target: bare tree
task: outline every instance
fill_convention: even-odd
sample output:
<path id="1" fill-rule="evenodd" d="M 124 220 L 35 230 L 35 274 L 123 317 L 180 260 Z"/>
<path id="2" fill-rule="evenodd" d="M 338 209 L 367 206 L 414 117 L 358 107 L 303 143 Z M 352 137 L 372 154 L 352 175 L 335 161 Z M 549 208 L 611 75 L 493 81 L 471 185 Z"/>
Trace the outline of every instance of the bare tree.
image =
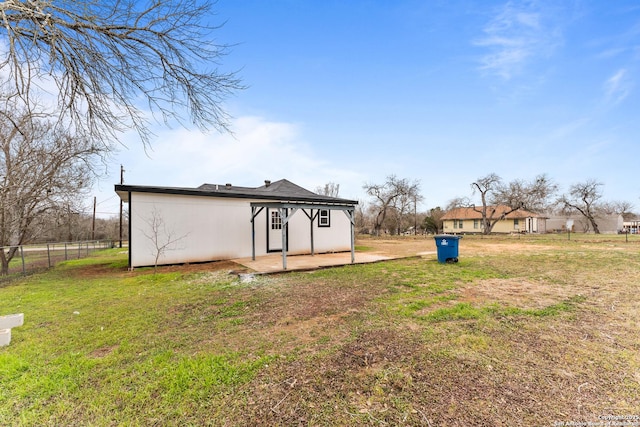
<path id="1" fill-rule="evenodd" d="M 384 184 L 365 184 L 363 187 L 369 196 L 375 198 L 370 207 L 374 210 L 374 230 L 377 236 L 387 218 L 388 213 L 393 210 L 396 214 L 396 218 L 398 225 L 403 214 L 410 210 L 415 203 L 422 200 L 422 196 L 419 193 L 420 189 L 420 185 L 418 181 L 411 182 L 407 179 L 400 179 L 393 175 L 389 175 Z"/>
<path id="2" fill-rule="evenodd" d="M 497 222 L 504 218 L 509 214 L 521 208 L 522 206 L 521 202 L 515 198 L 509 202 L 511 202 L 506 210 L 499 211 L 499 204 L 496 195 L 502 192 L 502 181 L 500 177 L 494 173 L 488 175 L 480 178 L 471 184 L 472 192 L 480 194 L 481 206 L 472 205 L 473 210 L 480 213 L 482 217 L 482 226 L 483 234 L 490 234 L 493 228 Z"/>
<path id="3" fill-rule="evenodd" d="M 536 212 L 545 212 L 549 207 L 550 198 L 558 191 L 558 187 L 545 173 L 537 176 L 530 182 L 518 179 L 511 182 L 505 185 L 497 185 L 492 195 L 492 203 L 497 203 L 513 207 L 520 207 L 529 211 Z"/>
<path id="4" fill-rule="evenodd" d="M 602 208 L 598 201 L 603 197 L 600 189 L 604 184 L 593 179 L 590 179 L 584 182 L 571 185 L 567 194 L 563 194 L 557 201 L 565 210 L 574 210 L 580 213 L 588 222 L 595 234 L 600 234 L 597 222 L 597 214 Z"/>
<path id="5" fill-rule="evenodd" d="M 366 201 L 359 200 L 356 206 L 355 211 L 355 226 L 358 233 L 364 233 L 369 234 L 369 229 L 367 225 L 368 219 L 366 212 L 368 208 Z"/>
<path id="6" fill-rule="evenodd" d="M 397 220 L 397 234 L 402 233 L 407 222 L 411 222 L 416 229 L 417 227 L 417 204 L 423 200 L 423 197 L 420 193 L 420 185 L 419 181 L 415 180 L 411 182 L 405 178 L 401 180 L 397 180 L 395 184 L 397 186 L 399 195 L 393 200 L 392 205 L 396 214 Z"/>
<path id="7" fill-rule="evenodd" d="M 32 112 L 22 111 L 13 103 L 7 101 L 0 110 L 0 247 L 1 274 L 7 274 L 9 263 L 16 253 L 17 246 L 28 243 L 41 232 L 38 219 L 51 210 L 65 207 L 68 212 L 77 210 L 76 202 L 83 191 L 89 188 L 94 177 L 95 163 L 104 153 L 100 147 L 95 145 L 87 138 L 73 137 L 45 119 L 33 116 Z"/>
<path id="8" fill-rule="evenodd" d="M 148 119 L 142 109 L 149 109 L 152 114 L 166 123 L 172 120 L 184 121 L 183 109 L 192 123 L 204 129 L 228 130 L 228 116 L 221 106 L 222 101 L 241 86 L 235 74 L 218 71 L 219 62 L 229 47 L 214 42 L 210 34 L 217 28 L 206 21 L 212 17 L 212 3 L 208 0 L 158 0 L 147 2 L 132 0 L 100 1 L 68 0 L 10 1 L 0 1 L 0 19 L 5 33 L 0 33 L 0 42 L 6 43 L 7 51 L 0 59 L 0 70 L 6 73 L 10 97 L 21 99 L 25 106 L 32 106 L 35 98 L 41 97 L 44 86 L 50 86 L 57 101 L 58 124 L 64 124 L 74 131 L 83 133 L 108 146 L 121 130 L 136 128 L 145 144 L 149 141 Z"/>
<path id="9" fill-rule="evenodd" d="M 324 185 L 325 186 L 320 186 L 316 188 L 315 192 L 316 194 L 328 196 L 333 197 L 339 197 L 339 191 L 340 185 L 333 182 L 329 182 Z"/>
<path id="10" fill-rule="evenodd" d="M 143 218 L 144 222 L 148 225 L 148 229 L 141 229 L 142 234 L 152 243 L 152 254 L 154 257 L 154 270 L 157 270 L 159 260 L 165 255 L 167 251 L 177 249 L 177 243 L 188 236 L 186 235 L 176 236 L 174 230 L 168 228 L 160 212 L 154 206 L 148 218 Z"/>
<path id="11" fill-rule="evenodd" d="M 625 215 L 630 215 L 634 207 L 632 203 L 628 201 L 612 201 L 606 202 L 601 203 L 600 207 L 603 212 L 608 215 L 614 214 Z"/>
<path id="12" fill-rule="evenodd" d="M 549 198 L 557 191 L 557 186 L 544 174 L 538 176 L 531 182 L 517 180 L 504 184 L 498 174 L 492 173 L 471 183 L 472 193 L 480 195 L 480 205 L 473 204 L 468 198 L 458 198 L 449 203 L 449 208 L 463 206 L 470 207 L 481 215 L 483 234 L 490 234 L 494 226 L 508 215 L 520 209 L 525 209 L 537 212 L 543 211 L 548 205 Z"/>

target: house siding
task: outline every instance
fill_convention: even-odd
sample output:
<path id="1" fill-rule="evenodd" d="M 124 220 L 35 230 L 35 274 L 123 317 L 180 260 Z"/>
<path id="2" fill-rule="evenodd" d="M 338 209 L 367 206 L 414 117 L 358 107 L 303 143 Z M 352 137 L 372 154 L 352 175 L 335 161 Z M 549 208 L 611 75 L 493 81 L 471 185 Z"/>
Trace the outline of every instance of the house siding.
<path id="1" fill-rule="evenodd" d="M 523 210 L 519 210 L 508 214 L 506 218 L 494 221 L 501 213 L 510 211 L 508 207 L 499 206 L 495 210 L 497 214 L 491 222 L 495 222 L 491 230 L 492 233 L 512 233 L 524 232 L 533 233 L 546 232 L 546 218 Z M 447 212 L 443 217 L 443 231 L 446 233 L 483 233 L 482 220 L 481 213 L 471 208 L 455 208 Z"/>
<path id="2" fill-rule="evenodd" d="M 579 215 L 573 215 L 569 216 L 555 216 L 548 219 L 547 227 L 552 232 L 567 232 L 567 221 L 571 221 L 572 224 L 571 231 L 580 233 L 593 232 L 590 222 L 583 216 Z M 612 215 L 596 216 L 596 222 L 598 225 L 599 231 L 603 234 L 614 234 L 620 232 L 624 227 L 624 220 L 622 215 L 617 215 Z"/>
<path id="3" fill-rule="evenodd" d="M 474 219 L 464 219 L 462 222 L 462 228 L 459 227 L 459 220 L 443 220 L 443 232 L 452 234 L 461 233 L 471 234 L 474 233 L 481 233 L 483 232 L 481 220 L 477 220 L 477 228 L 474 227 Z M 515 227 L 514 219 L 505 219 L 497 222 L 493 227 L 492 232 L 497 233 L 506 233 L 517 232 L 524 229 L 525 225 L 524 219 L 519 219 L 519 227 Z"/>

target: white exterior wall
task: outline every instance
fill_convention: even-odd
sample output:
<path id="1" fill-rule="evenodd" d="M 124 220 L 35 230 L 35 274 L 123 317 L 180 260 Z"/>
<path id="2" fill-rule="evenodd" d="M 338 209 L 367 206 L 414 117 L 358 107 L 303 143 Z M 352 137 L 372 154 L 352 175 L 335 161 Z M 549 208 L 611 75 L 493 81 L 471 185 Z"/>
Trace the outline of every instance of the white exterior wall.
<path id="1" fill-rule="evenodd" d="M 130 197 L 131 209 L 131 233 L 131 267 L 154 265 L 156 250 L 152 240 L 153 234 L 150 223 L 155 215 L 162 223 L 158 235 L 160 243 L 166 243 L 169 235 L 176 242 L 169 246 L 159 260 L 158 264 L 167 264 L 208 261 L 251 256 L 251 209 L 249 200 L 176 195 L 141 193 L 132 193 Z M 256 227 L 256 254 L 266 253 L 265 234 Z"/>
<path id="2" fill-rule="evenodd" d="M 251 210 L 250 203 L 258 200 L 147 193 L 130 193 L 130 251 L 131 267 L 147 266 L 154 265 L 157 251 L 152 238 L 157 234 L 160 244 L 167 243 L 169 234 L 174 243 L 168 246 L 158 261 L 158 264 L 174 264 L 199 262 L 248 257 L 252 256 L 251 219 Z M 316 252 L 345 251 L 350 250 L 351 245 L 349 220 L 341 210 L 331 211 L 331 228 L 317 227 L 317 218 L 314 222 L 314 239 Z M 310 253 L 310 226 L 308 217 L 299 209 L 291 218 L 289 223 L 288 254 Z M 255 256 L 267 255 L 267 208 L 255 217 Z M 155 216 L 161 223 L 158 232 L 154 233 L 151 225 Z"/>

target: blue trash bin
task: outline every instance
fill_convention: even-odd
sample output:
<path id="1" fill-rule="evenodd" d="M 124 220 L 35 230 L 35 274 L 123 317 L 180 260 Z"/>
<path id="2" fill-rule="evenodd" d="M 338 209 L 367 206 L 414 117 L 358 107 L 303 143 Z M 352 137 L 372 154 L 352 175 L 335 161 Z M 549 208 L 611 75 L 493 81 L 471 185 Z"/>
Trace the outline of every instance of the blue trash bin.
<path id="1" fill-rule="evenodd" d="M 458 258 L 459 240 L 463 236 L 449 235 L 436 235 L 435 239 L 437 250 L 437 258 L 439 263 L 454 263 L 458 262 Z"/>

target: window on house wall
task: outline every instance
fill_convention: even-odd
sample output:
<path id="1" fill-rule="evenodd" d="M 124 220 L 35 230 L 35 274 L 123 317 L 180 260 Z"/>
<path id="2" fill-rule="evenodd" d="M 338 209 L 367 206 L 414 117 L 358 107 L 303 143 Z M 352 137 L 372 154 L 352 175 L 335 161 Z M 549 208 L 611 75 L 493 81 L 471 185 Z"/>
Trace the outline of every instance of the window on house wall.
<path id="1" fill-rule="evenodd" d="M 519 219 L 514 219 L 514 229 L 519 230 Z"/>
<path id="2" fill-rule="evenodd" d="M 463 220 L 459 220 L 458 227 L 460 229 L 464 228 L 463 227 Z"/>
<path id="3" fill-rule="evenodd" d="M 324 210 L 319 210 L 318 217 L 318 227 L 330 227 L 330 210 L 322 209 Z"/>
<path id="4" fill-rule="evenodd" d="M 474 219 L 473 228 L 475 229 L 479 229 L 480 227 L 480 220 L 476 219 Z"/>
<path id="5" fill-rule="evenodd" d="M 271 229 L 274 230 L 278 230 L 282 229 L 282 218 L 279 212 L 277 211 L 272 211 L 271 214 Z"/>

